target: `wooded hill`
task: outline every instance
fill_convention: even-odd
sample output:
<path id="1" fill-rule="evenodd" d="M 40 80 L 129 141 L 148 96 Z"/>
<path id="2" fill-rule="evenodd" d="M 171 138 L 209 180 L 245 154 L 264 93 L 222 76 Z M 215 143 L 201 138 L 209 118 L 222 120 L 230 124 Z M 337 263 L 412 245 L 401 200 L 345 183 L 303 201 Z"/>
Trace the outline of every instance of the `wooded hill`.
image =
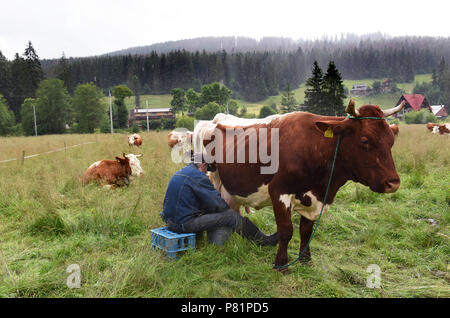
<path id="1" fill-rule="evenodd" d="M 450 38 L 418 37 L 380 37 L 376 38 L 350 37 L 338 39 L 326 39 L 315 41 L 296 41 L 273 38 L 254 42 L 256 46 L 252 46 L 250 40 L 241 45 L 249 51 L 233 51 L 227 44 L 231 38 L 219 38 L 221 45 L 227 49 L 210 52 L 204 50 L 190 51 L 202 47 L 193 45 L 200 42 L 202 46 L 212 49 L 218 42 L 217 37 L 212 40 L 202 39 L 179 42 L 179 49 L 184 42 L 185 48 L 163 53 L 143 51 L 141 55 L 108 55 L 92 57 L 49 60 L 42 60 L 43 69 L 48 77 L 57 76 L 63 79 L 71 93 L 78 83 L 92 82 L 106 91 L 116 85 L 124 83 L 141 94 L 167 94 L 175 87 L 200 89 L 201 85 L 222 80 L 235 94 L 234 98 L 240 98 L 250 101 L 258 101 L 285 90 L 288 84 L 294 88 L 299 86 L 310 73 L 315 60 L 324 68 L 332 59 L 345 79 L 380 78 L 389 77 L 398 82 L 412 82 L 415 74 L 432 73 L 442 57 L 450 61 Z"/>

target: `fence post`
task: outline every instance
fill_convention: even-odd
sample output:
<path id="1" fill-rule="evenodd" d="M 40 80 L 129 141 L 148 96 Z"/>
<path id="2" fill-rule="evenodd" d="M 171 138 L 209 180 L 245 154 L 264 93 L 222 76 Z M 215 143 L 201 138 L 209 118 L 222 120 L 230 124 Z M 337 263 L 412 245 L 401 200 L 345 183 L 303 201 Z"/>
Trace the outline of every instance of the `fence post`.
<path id="1" fill-rule="evenodd" d="M 25 150 L 22 151 L 21 163 L 22 167 L 24 164 L 25 154 Z"/>

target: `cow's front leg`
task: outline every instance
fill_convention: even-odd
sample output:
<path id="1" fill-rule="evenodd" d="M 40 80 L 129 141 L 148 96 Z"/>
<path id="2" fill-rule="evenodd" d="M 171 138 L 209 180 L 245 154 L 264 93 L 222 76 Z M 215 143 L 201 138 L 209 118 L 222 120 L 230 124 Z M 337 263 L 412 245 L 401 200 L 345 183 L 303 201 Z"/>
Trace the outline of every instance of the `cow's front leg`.
<path id="1" fill-rule="evenodd" d="M 278 249 L 274 264 L 276 270 L 276 266 L 281 266 L 287 264 L 288 260 L 287 248 L 290 240 L 291 240 L 293 232 L 293 227 L 291 219 L 290 207 L 287 207 L 279 198 L 281 197 L 278 195 L 271 195 L 272 202 L 276 221 L 277 225 L 278 241 Z"/>
<path id="2" fill-rule="evenodd" d="M 303 216 L 301 216 L 299 228 L 300 232 L 300 237 L 301 241 L 299 254 L 300 253 L 304 252 L 300 257 L 300 261 L 304 264 L 310 263 L 311 259 L 310 249 L 308 245 L 305 251 L 304 250 L 311 236 L 313 229 L 315 221 L 312 221 Z"/>

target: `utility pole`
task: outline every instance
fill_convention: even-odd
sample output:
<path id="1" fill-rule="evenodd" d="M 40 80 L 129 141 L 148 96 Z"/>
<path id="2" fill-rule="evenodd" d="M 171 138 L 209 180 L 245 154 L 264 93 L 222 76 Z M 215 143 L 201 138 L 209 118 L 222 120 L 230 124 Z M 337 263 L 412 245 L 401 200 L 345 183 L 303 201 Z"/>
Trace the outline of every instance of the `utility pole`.
<path id="1" fill-rule="evenodd" d="M 35 106 L 33 103 L 33 108 L 34 120 L 34 124 L 35 136 L 37 136 L 37 128 L 36 117 Z"/>
<path id="2" fill-rule="evenodd" d="M 147 128 L 147 132 L 149 132 L 149 123 L 148 108 L 148 100 L 146 100 L 146 116 Z"/>
<path id="3" fill-rule="evenodd" d="M 112 100 L 111 93 L 109 90 L 109 97 L 110 103 L 109 108 L 110 106 L 110 122 L 111 134 L 113 134 L 113 121 L 112 106 Z"/>

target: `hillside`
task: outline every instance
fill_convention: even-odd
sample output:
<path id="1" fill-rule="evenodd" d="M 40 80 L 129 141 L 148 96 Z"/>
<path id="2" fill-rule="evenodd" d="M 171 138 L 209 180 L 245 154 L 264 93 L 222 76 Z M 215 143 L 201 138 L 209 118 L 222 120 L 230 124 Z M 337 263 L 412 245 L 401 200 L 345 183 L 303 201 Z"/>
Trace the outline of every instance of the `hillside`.
<path id="1" fill-rule="evenodd" d="M 347 104 L 350 98 L 354 98 L 358 106 L 366 104 L 376 104 L 383 108 L 388 108 L 393 107 L 402 94 L 398 92 L 396 93 L 390 93 L 368 96 L 359 96 L 361 97 L 348 96 L 344 103 Z M 265 105 L 270 105 L 274 103 L 278 106 L 280 105 L 282 93 L 275 96 L 271 96 L 263 100 L 253 103 L 240 99 L 235 99 L 235 100 L 241 108 L 244 104 L 247 108 L 247 112 L 258 115 L 261 107 Z M 145 108 L 146 102 L 147 100 L 150 108 L 169 108 L 172 97 L 170 94 L 165 94 L 161 95 L 141 95 L 141 108 Z M 415 76 L 414 82 L 408 83 L 396 83 L 398 88 L 402 90 L 405 93 L 412 93 L 415 83 L 430 82 L 431 80 L 431 74 L 420 74 Z M 344 86 L 350 91 L 350 90 L 354 84 L 367 84 L 372 86 L 374 81 L 381 81 L 385 79 L 381 78 L 379 79 L 345 80 L 343 82 Z M 303 83 L 300 87 L 294 90 L 294 96 L 299 104 L 304 104 L 305 87 Z M 135 97 L 133 96 L 125 99 L 126 104 L 129 109 L 135 108 Z M 109 105 L 109 99 L 105 97 L 104 99 L 104 103 Z"/>

